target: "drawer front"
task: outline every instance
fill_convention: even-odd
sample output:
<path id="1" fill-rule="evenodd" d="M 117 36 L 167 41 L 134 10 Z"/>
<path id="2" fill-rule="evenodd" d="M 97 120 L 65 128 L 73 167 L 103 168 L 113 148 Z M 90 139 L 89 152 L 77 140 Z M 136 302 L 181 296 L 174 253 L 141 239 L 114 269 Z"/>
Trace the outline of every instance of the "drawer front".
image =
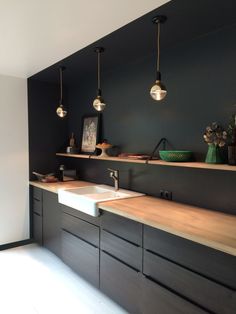
<path id="1" fill-rule="evenodd" d="M 144 314 L 158 314 L 156 313 L 165 314 L 204 314 L 209 313 L 189 302 L 150 280 L 144 276 L 142 279 L 142 298 L 141 296 L 142 312 Z"/>
<path id="2" fill-rule="evenodd" d="M 97 247 L 99 247 L 99 227 L 98 227 L 78 218 L 65 213 L 63 213 L 62 216 L 62 228 L 67 231 L 92 244 Z"/>
<path id="3" fill-rule="evenodd" d="M 103 252 L 101 252 L 100 277 L 100 289 L 106 294 L 130 312 L 136 314 L 140 313 L 140 307 L 139 303 L 140 299 L 140 274 L 136 271 L 130 268 L 122 263 L 118 261 L 114 258 Z"/>
<path id="4" fill-rule="evenodd" d="M 87 281 L 91 282 L 94 286 L 99 287 L 99 249 L 98 249 L 91 245 L 68 233 L 62 230 L 62 258 L 65 263 L 81 276 L 85 278 Z"/>
<path id="5" fill-rule="evenodd" d="M 42 215 L 42 206 L 43 208 L 42 203 L 42 201 L 33 198 L 32 203 L 33 212 L 34 212 L 40 215 L 41 217 Z"/>
<path id="6" fill-rule="evenodd" d="M 113 214 L 108 212 L 103 212 L 101 219 L 102 228 L 105 230 L 110 232 L 121 237 L 122 238 L 140 246 L 142 246 L 142 225 L 139 223 L 129 219 L 124 218 L 118 215 Z"/>
<path id="7" fill-rule="evenodd" d="M 232 288 L 236 290 L 236 257 L 230 255 L 193 242 L 157 229 L 146 226 L 144 226 L 144 246 L 145 248 L 171 260 L 177 263 L 216 281 Z"/>
<path id="8" fill-rule="evenodd" d="M 42 229 L 42 217 L 35 213 L 33 213 L 33 237 L 35 241 L 36 242 L 40 245 L 42 245 L 43 240 Z"/>
<path id="9" fill-rule="evenodd" d="M 152 278 L 167 287 L 177 292 L 185 297 L 207 309 L 219 314 L 235 314 L 236 306 L 236 293 L 232 290 L 211 281 L 180 266 L 158 256 L 144 250 L 144 274 Z"/>
<path id="10" fill-rule="evenodd" d="M 136 269 L 141 271 L 142 267 L 142 248 L 138 246 L 126 241 L 103 230 L 101 232 L 101 249 L 105 251 L 132 267 Z"/>
<path id="11" fill-rule="evenodd" d="M 42 201 L 42 189 L 38 188 L 33 186 L 32 189 L 32 193 L 33 199 L 37 199 L 38 201 Z"/>
<path id="12" fill-rule="evenodd" d="M 95 225 L 100 226 L 100 217 L 94 217 L 84 213 L 80 211 L 69 207 L 59 203 L 59 205 L 61 209 L 62 212 L 66 213 L 79 218 L 85 221 L 90 222 L 90 223 Z"/>

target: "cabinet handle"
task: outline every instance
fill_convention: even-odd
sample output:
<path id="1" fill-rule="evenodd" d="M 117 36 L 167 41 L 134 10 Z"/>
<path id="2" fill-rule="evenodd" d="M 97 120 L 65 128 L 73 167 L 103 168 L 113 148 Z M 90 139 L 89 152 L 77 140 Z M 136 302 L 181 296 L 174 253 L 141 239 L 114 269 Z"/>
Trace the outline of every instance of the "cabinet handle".
<path id="1" fill-rule="evenodd" d="M 136 247 L 141 247 L 141 246 L 129 240 L 127 240 L 127 239 L 120 236 L 106 229 L 101 229 L 104 231 L 118 238 L 131 244 L 135 246 Z"/>
<path id="2" fill-rule="evenodd" d="M 141 272 L 132 266 L 123 261 L 116 257 L 111 254 L 105 250 L 102 250 L 102 252 L 103 252 L 114 259 L 118 261 L 129 268 L 133 270 L 137 273 L 141 273 Z"/>

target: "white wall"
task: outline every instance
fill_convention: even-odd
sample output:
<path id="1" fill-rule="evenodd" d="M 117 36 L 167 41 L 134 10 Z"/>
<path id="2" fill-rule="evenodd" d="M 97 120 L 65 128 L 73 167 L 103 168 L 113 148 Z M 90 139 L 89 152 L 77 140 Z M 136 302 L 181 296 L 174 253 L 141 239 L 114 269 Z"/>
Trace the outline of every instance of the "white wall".
<path id="1" fill-rule="evenodd" d="M 30 238 L 29 237 L 29 216 L 28 193 L 28 124 L 27 101 L 27 80 L 25 79 L 0 75 L 0 245 Z"/>

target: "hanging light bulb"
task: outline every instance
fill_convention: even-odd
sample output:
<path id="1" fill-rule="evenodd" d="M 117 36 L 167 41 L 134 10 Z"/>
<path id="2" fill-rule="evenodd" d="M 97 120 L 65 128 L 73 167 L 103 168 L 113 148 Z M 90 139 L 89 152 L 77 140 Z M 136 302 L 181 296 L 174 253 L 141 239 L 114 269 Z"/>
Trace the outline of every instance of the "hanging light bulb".
<path id="1" fill-rule="evenodd" d="M 95 110 L 99 111 L 103 111 L 104 110 L 106 105 L 102 97 L 101 86 L 101 78 L 100 80 L 101 72 L 100 65 L 101 53 L 104 52 L 104 48 L 102 47 L 98 47 L 94 50 L 97 54 L 97 90 L 97 96 L 93 102 L 93 106 Z"/>
<path id="2" fill-rule="evenodd" d="M 63 103 L 63 78 L 62 71 L 65 70 L 65 67 L 61 67 L 59 68 L 60 82 L 60 96 L 59 105 L 56 111 L 57 115 L 61 118 L 64 118 L 67 114 L 67 112 L 64 107 L 62 103 Z"/>
<path id="3" fill-rule="evenodd" d="M 152 21 L 157 25 L 157 67 L 156 80 L 150 91 L 150 94 L 153 99 L 157 101 L 164 99 L 167 94 L 167 91 L 165 85 L 161 82 L 160 63 L 160 24 L 165 22 L 167 18 L 164 16 L 155 16 Z"/>

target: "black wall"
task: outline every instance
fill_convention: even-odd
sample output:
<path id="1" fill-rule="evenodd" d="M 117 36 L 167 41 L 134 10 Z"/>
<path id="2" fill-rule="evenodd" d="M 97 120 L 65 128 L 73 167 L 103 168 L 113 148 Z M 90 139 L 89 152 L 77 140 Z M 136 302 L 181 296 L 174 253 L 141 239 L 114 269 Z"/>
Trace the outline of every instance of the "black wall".
<path id="1" fill-rule="evenodd" d="M 129 42 L 123 42 L 126 46 L 127 52 L 127 59 L 124 50 L 121 59 L 112 49 L 112 42 L 117 46 L 117 32 L 121 35 L 124 30 L 122 29 L 110 35 L 108 39 L 103 39 L 102 43 L 107 42 L 108 48 L 102 57 L 102 61 L 104 65 L 102 75 L 102 88 L 107 107 L 102 115 L 102 124 L 103 137 L 113 144 L 118 146 L 122 152 L 145 153 L 150 153 L 161 137 L 166 137 L 176 149 L 182 149 L 193 150 L 196 160 L 204 160 L 207 149 L 207 145 L 203 141 L 202 136 L 206 126 L 213 121 L 217 121 L 226 126 L 231 114 L 236 111 L 236 93 L 235 84 L 236 62 L 236 25 L 234 24 L 212 30 L 206 34 L 200 34 L 192 39 L 184 38 L 177 42 L 173 39 L 163 46 L 161 57 L 161 66 L 163 81 L 167 86 L 168 94 L 165 100 L 161 102 L 154 102 L 149 95 L 149 90 L 155 78 L 155 56 L 153 46 L 136 54 Z M 94 56 L 91 62 L 95 72 L 91 71 L 91 64 L 88 64 L 88 71 L 77 77 L 66 79 L 67 96 L 66 100 L 69 111 L 67 122 L 62 122 L 55 117 L 55 108 L 50 107 L 50 113 L 47 111 L 53 100 L 57 102 L 55 85 L 51 90 L 51 84 L 39 82 L 29 86 L 30 110 L 30 151 L 31 169 L 42 171 L 49 171 L 60 163 L 65 164 L 68 168 L 75 167 L 79 169 L 80 178 L 94 182 L 112 184 L 107 172 L 106 168 L 111 167 L 120 170 L 121 187 L 144 192 L 148 194 L 158 196 L 160 188 L 172 191 L 174 200 L 209 208 L 234 213 L 236 212 L 235 184 L 236 172 L 231 172 L 157 166 L 66 158 L 55 158 L 54 152 L 62 148 L 71 131 L 75 133 L 78 140 L 81 136 L 81 125 L 82 115 L 95 113 L 92 107 L 92 101 L 95 96 L 96 84 L 95 68 L 96 60 Z M 44 106 L 48 116 L 42 119 L 38 117 L 40 104 L 35 105 L 41 101 L 45 101 Z M 71 60 L 75 60 L 77 56 L 73 55 L 70 60 L 66 60 L 69 66 L 66 72 L 74 71 Z M 40 123 L 44 125 L 42 137 L 40 133 Z M 43 140 L 51 131 L 51 135 L 45 143 Z M 131 24 L 126 27 L 134 32 Z M 167 26 L 163 25 L 163 37 Z M 137 27 L 133 36 L 138 36 Z M 133 58 L 129 57 L 132 50 Z M 138 41 L 143 41 L 141 36 Z M 122 35 L 119 39 L 122 42 Z"/>

